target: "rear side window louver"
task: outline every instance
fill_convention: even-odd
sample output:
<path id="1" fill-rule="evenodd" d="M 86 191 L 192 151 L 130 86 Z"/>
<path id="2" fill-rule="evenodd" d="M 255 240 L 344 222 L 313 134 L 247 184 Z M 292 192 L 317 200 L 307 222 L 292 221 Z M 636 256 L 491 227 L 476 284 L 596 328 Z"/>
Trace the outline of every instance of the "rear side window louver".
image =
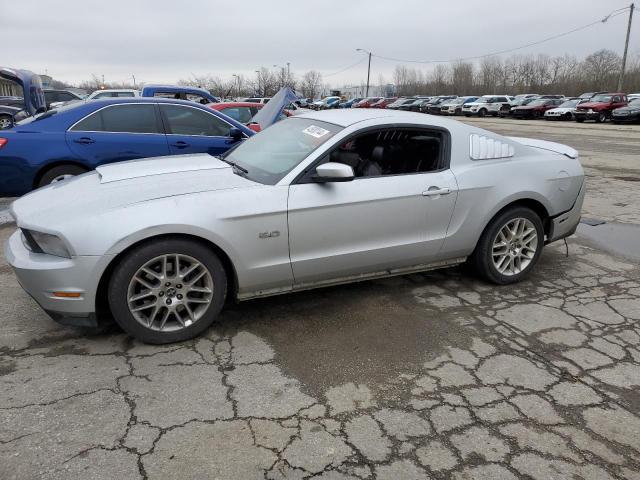
<path id="1" fill-rule="evenodd" d="M 513 157 L 514 153 L 514 148 L 509 144 L 483 135 L 475 134 L 470 134 L 470 156 L 473 160 L 496 159 Z"/>

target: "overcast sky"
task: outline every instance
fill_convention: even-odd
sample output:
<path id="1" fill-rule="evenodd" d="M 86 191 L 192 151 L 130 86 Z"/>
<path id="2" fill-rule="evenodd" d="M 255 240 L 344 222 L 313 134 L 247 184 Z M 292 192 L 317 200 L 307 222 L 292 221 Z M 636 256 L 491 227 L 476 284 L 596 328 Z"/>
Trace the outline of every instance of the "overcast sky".
<path id="1" fill-rule="evenodd" d="M 469 57 L 520 46 L 596 21 L 611 11 L 628 5 L 631 0 L 326 0 L 313 1 L 293 0 L 224 0 L 111 0 L 107 1 L 67 0 L 60 2 L 45 0 L 0 0 L 0 65 L 27 69 L 71 82 L 89 79 L 91 74 L 104 75 L 106 81 L 123 82 L 135 75 L 138 82 L 173 82 L 191 75 L 211 74 L 225 78 L 236 72 L 252 77 L 257 68 L 290 63 L 292 72 L 298 75 L 315 68 L 332 84 L 358 83 L 366 78 L 366 62 L 335 75 L 330 75 L 358 61 L 364 55 L 354 50 L 361 47 L 382 56 L 417 60 Z M 522 50 L 518 53 L 574 54 L 582 56 L 604 47 L 622 53 L 627 22 L 626 14 L 580 32 Z M 383 73 L 390 82 L 396 62 L 374 58 L 372 62 L 372 83 Z M 630 53 L 640 54 L 640 12 L 636 12 L 630 47 Z"/>

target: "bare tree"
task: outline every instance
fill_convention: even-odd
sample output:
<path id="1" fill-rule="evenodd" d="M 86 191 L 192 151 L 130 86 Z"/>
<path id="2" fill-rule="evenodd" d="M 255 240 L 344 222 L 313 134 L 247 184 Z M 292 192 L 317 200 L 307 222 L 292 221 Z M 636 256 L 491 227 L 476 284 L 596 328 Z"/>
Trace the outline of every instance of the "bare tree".
<path id="1" fill-rule="evenodd" d="M 322 75 L 318 71 L 312 70 L 304 74 L 301 81 L 300 88 L 304 97 L 314 99 L 321 93 L 322 83 Z"/>
<path id="2" fill-rule="evenodd" d="M 621 59 L 618 54 L 610 50 L 602 49 L 586 57 L 583 63 L 583 68 L 590 78 L 592 87 L 597 90 L 602 90 L 610 88 L 614 88 L 614 79 L 617 78 L 621 64 Z"/>

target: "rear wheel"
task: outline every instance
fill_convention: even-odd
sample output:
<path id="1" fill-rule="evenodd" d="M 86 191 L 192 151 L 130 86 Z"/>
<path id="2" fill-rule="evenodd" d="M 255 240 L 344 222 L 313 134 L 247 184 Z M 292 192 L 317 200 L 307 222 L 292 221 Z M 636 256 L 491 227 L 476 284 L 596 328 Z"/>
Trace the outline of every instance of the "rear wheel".
<path id="1" fill-rule="evenodd" d="M 48 170 L 43 174 L 36 186 L 40 187 L 61 181 L 74 176 L 87 172 L 87 169 L 74 165 L 68 164 L 70 165 L 59 165 Z"/>
<path id="2" fill-rule="evenodd" d="M 484 230 L 473 253 L 470 258 L 470 263 L 477 273 L 486 279 L 497 284 L 508 284 L 517 282 L 528 275 L 538 260 L 544 244 L 544 233 L 541 219 L 535 212 L 528 208 L 515 206 L 506 210 L 493 219 Z"/>
<path id="3" fill-rule="evenodd" d="M 226 273 L 218 257 L 206 246 L 192 240 L 169 238 L 145 244 L 131 251 L 116 268 L 109 282 L 108 300 L 115 320 L 125 331 L 143 342 L 159 344 L 181 341 L 195 337 L 208 328 L 217 318 L 223 306 L 226 295 L 227 283 Z"/>

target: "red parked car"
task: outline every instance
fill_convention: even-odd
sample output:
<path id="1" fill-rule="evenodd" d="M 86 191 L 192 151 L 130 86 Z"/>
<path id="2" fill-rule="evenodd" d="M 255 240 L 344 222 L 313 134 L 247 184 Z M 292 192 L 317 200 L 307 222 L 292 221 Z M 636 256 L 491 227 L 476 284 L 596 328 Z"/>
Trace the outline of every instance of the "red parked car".
<path id="1" fill-rule="evenodd" d="M 376 102 L 371 105 L 371 108 L 385 108 L 390 104 L 396 101 L 398 97 L 386 97 L 388 98 L 383 98 L 380 100 Z"/>
<path id="2" fill-rule="evenodd" d="M 525 105 L 515 107 L 510 110 L 511 115 L 515 118 L 542 118 L 547 110 L 554 108 L 565 102 L 564 99 L 543 99 L 542 98 L 533 100 Z"/>
<path id="3" fill-rule="evenodd" d="M 372 105 L 377 102 L 383 99 L 383 97 L 367 97 L 356 104 L 351 108 L 371 108 Z"/>
<path id="4" fill-rule="evenodd" d="M 610 118 L 613 110 L 619 108 L 626 106 L 628 103 L 627 95 L 624 93 L 602 93 L 596 95 L 588 101 L 577 106 L 574 115 L 576 121 L 581 123 L 587 120 L 594 120 L 600 124 Z"/>
<path id="5" fill-rule="evenodd" d="M 259 132 L 261 127 L 256 123 L 251 123 L 253 116 L 265 105 L 264 103 L 242 102 L 221 102 L 219 103 L 211 103 L 207 105 L 208 107 L 221 112 L 237 121 L 246 125 L 254 131 Z M 291 114 L 286 110 L 284 110 L 283 116 L 288 116 Z"/>

